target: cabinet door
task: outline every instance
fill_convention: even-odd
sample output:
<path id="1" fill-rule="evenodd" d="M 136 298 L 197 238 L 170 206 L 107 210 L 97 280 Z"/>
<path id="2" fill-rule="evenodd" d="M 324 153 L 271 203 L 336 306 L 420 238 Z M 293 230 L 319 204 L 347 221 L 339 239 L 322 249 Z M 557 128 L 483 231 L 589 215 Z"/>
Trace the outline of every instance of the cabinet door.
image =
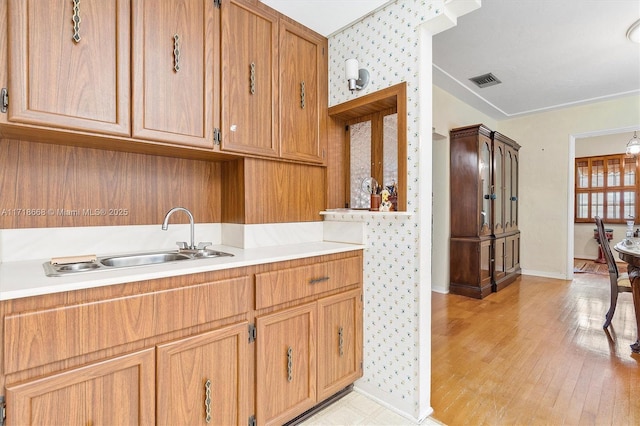
<path id="1" fill-rule="evenodd" d="M 327 84 L 325 68 L 326 59 L 325 48 L 326 41 L 310 32 L 306 32 L 284 20 L 280 20 L 280 127 L 281 157 L 290 159 L 320 163 L 324 160 L 324 145 L 321 141 L 321 110 L 325 110 L 326 98 L 323 94 L 322 84 Z"/>
<path id="2" fill-rule="evenodd" d="M 198 425 L 237 425 L 246 424 L 248 417 L 248 357 L 247 322 L 201 334 L 158 346 L 157 359 L 157 424 L 162 425 L 175 425 L 179 424 Z"/>
<path id="3" fill-rule="evenodd" d="M 506 246 L 507 238 L 498 238 L 495 240 L 494 251 L 494 265 L 493 282 L 495 283 L 499 281 L 506 276 L 506 264 L 505 260 L 506 250 Z"/>
<path id="4" fill-rule="evenodd" d="M 505 211 L 505 231 L 516 231 L 518 228 L 518 179 L 519 165 L 518 150 L 514 149 L 508 146 L 507 145 L 505 155 Z"/>
<path id="5" fill-rule="evenodd" d="M 133 5 L 133 113 L 133 137 L 207 148 L 213 148 L 213 114 L 214 14 L 219 16 L 211 0 L 176 0 L 159 2 L 152 0 L 134 0 Z"/>
<path id="6" fill-rule="evenodd" d="M 316 402 L 316 338 L 315 334 L 316 324 L 316 303 L 310 303 L 257 318 L 257 362 L 256 419 L 259 425 L 282 424 L 313 406 Z"/>
<path id="7" fill-rule="evenodd" d="M 155 353 L 153 349 L 146 350 L 78 368 L 20 384 L 7 386 L 7 424 L 18 425 L 153 425 L 155 421 Z"/>
<path id="8" fill-rule="evenodd" d="M 493 239 L 487 239 L 482 240 L 474 239 L 468 239 L 450 238 L 450 292 L 453 294 L 459 294 L 471 297 L 480 298 L 486 297 L 492 292 L 493 260 Z"/>
<path id="9" fill-rule="evenodd" d="M 494 216 L 493 221 L 493 234 L 499 234 L 504 233 L 505 229 L 505 218 L 504 214 L 505 208 L 505 175 L 504 171 L 505 157 L 505 145 L 494 141 L 493 156 L 494 154 L 493 169 L 493 183 L 494 189 L 493 212 Z"/>
<path id="10" fill-rule="evenodd" d="M 67 0 L 8 0 L 9 82 L 9 121 L 126 136 L 130 135 L 129 111 L 130 107 L 130 39 L 129 0 L 85 2 Z"/>
<path id="11" fill-rule="evenodd" d="M 519 233 L 506 237 L 505 264 L 505 268 L 507 273 L 512 273 L 518 271 L 520 268 L 520 258 L 519 254 L 520 240 L 520 235 Z"/>
<path id="12" fill-rule="evenodd" d="M 362 291 L 359 289 L 319 300 L 318 305 L 318 400 L 323 400 L 334 394 L 362 376 Z"/>
<path id="13" fill-rule="evenodd" d="M 222 60 L 222 90 L 221 150 L 276 157 L 279 153 L 277 140 L 277 72 L 278 68 L 277 45 L 277 15 L 240 0 L 229 0 L 222 5 L 222 38 L 221 42 Z"/>
<path id="14" fill-rule="evenodd" d="M 480 181 L 479 186 L 481 192 L 478 194 L 480 198 L 479 202 L 481 207 L 480 209 L 478 235 L 490 235 L 492 231 L 493 207 L 493 200 L 495 197 L 493 185 L 491 178 L 492 147 L 490 138 L 483 138 L 479 136 L 479 177 Z"/>

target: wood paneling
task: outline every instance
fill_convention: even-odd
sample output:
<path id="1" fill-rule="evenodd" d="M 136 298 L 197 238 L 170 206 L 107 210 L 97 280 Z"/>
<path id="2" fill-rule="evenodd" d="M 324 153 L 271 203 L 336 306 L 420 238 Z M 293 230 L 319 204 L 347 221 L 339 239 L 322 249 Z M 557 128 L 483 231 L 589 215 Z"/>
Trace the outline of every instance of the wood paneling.
<path id="1" fill-rule="evenodd" d="M 323 167 L 294 164 L 253 159 L 245 159 L 245 196 L 251 203 L 246 209 L 246 222 L 251 224 L 308 221 L 318 221 L 322 219 L 319 213 L 324 209 L 325 201 L 325 172 Z"/>
<path id="2" fill-rule="evenodd" d="M 0 228 L 14 228 L 131 225 L 160 224 L 168 210 L 178 205 L 190 209 L 198 223 L 220 223 L 220 163 L 127 153 L 2 139 L 0 143 L 0 191 L 2 198 L 0 209 Z"/>
<path id="3" fill-rule="evenodd" d="M 327 209 L 345 208 L 345 200 L 349 199 L 349 156 L 346 150 L 346 146 L 344 126 L 344 122 L 330 117 L 327 124 L 327 167 L 326 171 L 327 187 L 331 189 L 327 191 Z"/>
<path id="4" fill-rule="evenodd" d="M 319 212 L 325 209 L 326 188 L 325 181 L 325 167 L 314 166 L 249 158 L 224 165 L 222 192 L 223 222 L 253 224 L 315 221 L 321 220 Z M 241 187 L 245 190 L 240 192 Z"/>

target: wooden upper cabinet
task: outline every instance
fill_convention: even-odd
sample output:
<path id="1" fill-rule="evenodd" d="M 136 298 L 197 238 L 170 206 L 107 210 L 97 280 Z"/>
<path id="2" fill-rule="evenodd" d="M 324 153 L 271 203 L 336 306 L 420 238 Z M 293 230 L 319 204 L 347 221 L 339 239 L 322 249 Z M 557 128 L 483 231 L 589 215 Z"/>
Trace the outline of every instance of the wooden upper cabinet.
<path id="1" fill-rule="evenodd" d="M 281 157 L 294 160 L 323 163 L 325 155 L 325 144 L 322 139 L 324 134 L 322 130 L 327 114 L 327 59 L 327 40 L 317 34 L 281 19 L 280 24 L 280 125 Z"/>
<path id="2" fill-rule="evenodd" d="M 498 132 L 494 132 L 493 136 L 494 164 L 494 183 L 496 196 L 494 208 L 494 234 L 499 234 L 518 231 L 518 190 L 519 184 L 518 180 L 519 170 L 519 151 L 520 145 L 516 142 L 508 137 Z"/>
<path id="3" fill-rule="evenodd" d="M 450 135 L 450 163 L 452 172 L 450 177 L 451 195 L 451 237 L 471 237 L 490 236 L 493 232 L 493 224 L 497 186 L 495 187 L 493 162 L 495 146 L 492 141 L 491 130 L 481 125 L 475 125 L 451 130 Z"/>
<path id="4" fill-rule="evenodd" d="M 220 15 L 211 0 L 176 0 L 159 2 L 151 0 L 134 0 L 132 4 L 133 42 L 133 137 L 206 148 L 213 148 L 213 127 L 214 41 L 215 18 Z"/>
<path id="5" fill-rule="evenodd" d="M 221 58 L 222 76 L 221 90 L 222 104 L 221 131 L 221 150 L 273 157 L 279 156 L 277 132 L 277 100 L 278 44 L 278 15 L 266 8 L 262 8 L 241 0 L 229 0 L 222 3 L 221 9 L 222 19 Z"/>
<path id="6" fill-rule="evenodd" d="M 67 0 L 8 0 L 9 98 L 8 122 L 13 122 L 124 136 L 130 136 L 129 108 L 130 104 L 130 13 L 128 0 L 85 2 Z"/>

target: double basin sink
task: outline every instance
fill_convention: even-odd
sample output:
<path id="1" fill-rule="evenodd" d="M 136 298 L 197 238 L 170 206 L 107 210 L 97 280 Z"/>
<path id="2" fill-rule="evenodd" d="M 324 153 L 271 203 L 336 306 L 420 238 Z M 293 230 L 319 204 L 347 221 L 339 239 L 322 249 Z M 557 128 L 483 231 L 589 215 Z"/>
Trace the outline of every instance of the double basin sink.
<path id="1" fill-rule="evenodd" d="M 98 257 L 91 259 L 66 263 L 60 263 L 44 262 L 43 267 L 47 276 L 61 276 L 85 272 L 103 270 L 109 270 L 167 263 L 230 256 L 234 254 L 227 253 L 205 248 L 206 249 L 185 249 L 117 255 Z"/>

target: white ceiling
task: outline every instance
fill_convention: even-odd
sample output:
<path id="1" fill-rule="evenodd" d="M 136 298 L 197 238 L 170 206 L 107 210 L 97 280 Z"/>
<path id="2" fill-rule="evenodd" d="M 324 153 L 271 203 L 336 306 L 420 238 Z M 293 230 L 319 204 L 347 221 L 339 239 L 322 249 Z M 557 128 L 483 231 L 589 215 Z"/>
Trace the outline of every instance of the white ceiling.
<path id="1" fill-rule="evenodd" d="M 456 26 L 433 37 L 433 83 L 489 116 L 500 119 L 640 93 L 640 44 L 630 42 L 626 37 L 627 28 L 640 18 L 640 0 L 483 0 L 481 8 L 458 18 Z M 392 1 L 380 0 L 261 0 L 265 3 L 322 34 L 328 36 Z M 468 78 L 492 72 L 503 83 L 482 89 L 477 88 Z"/>
<path id="2" fill-rule="evenodd" d="M 259 0 L 262 2 L 323 35 L 328 36 L 337 31 L 344 28 L 366 16 L 387 3 L 393 2 L 393 0 Z"/>
<path id="3" fill-rule="evenodd" d="M 433 80 L 435 84 L 491 116 L 499 119 L 622 96 L 640 92 L 640 44 L 629 41 L 626 37 L 626 31 L 640 16 L 640 0 L 483 0 L 481 8 L 459 18 L 456 26 L 433 37 Z M 480 89 L 467 79 L 488 72 L 493 73 L 503 84 Z"/>

